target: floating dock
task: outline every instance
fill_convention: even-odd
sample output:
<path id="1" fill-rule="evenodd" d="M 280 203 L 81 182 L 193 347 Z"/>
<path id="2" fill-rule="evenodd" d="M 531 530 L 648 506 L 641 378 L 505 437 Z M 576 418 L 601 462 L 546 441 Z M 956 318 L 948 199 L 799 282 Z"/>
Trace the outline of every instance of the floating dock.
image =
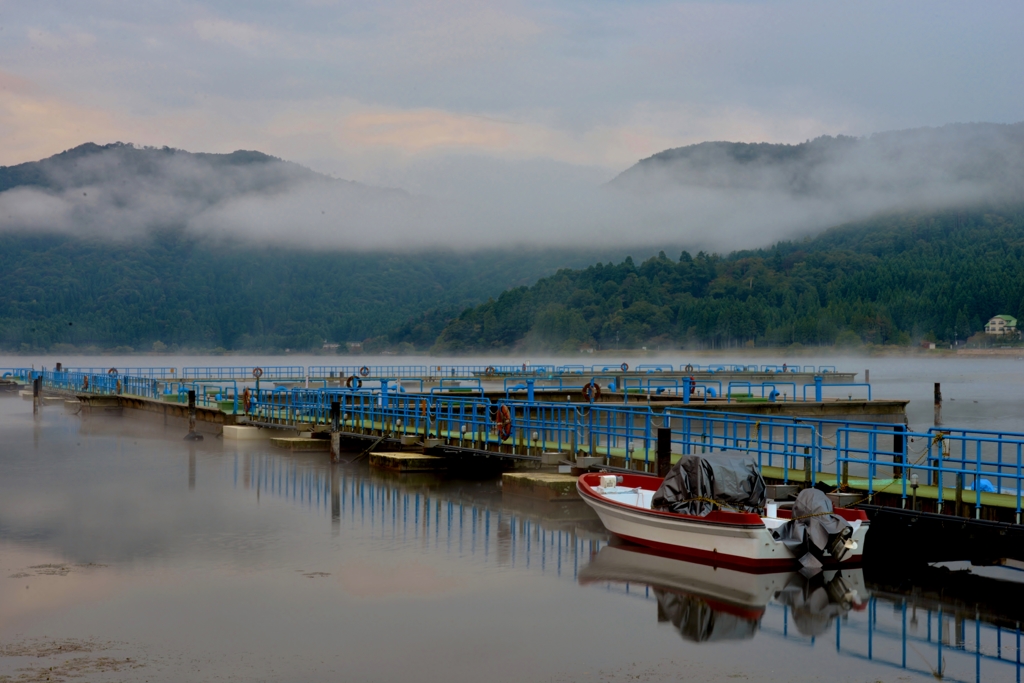
<path id="1" fill-rule="evenodd" d="M 370 452 L 375 465 L 395 473 L 484 467 L 522 470 L 564 460 L 578 471 L 590 468 L 656 473 L 684 454 L 732 451 L 755 457 L 768 483 L 790 486 L 826 485 L 838 489 L 837 502 L 886 506 L 923 514 L 939 514 L 961 519 L 1020 524 L 1024 486 L 1024 434 L 939 428 L 912 434 L 904 424 L 907 401 L 874 399 L 869 384 L 840 381 L 850 378 L 829 368 L 776 369 L 731 367 L 626 369 L 474 366 L 361 366 L 339 387 L 331 385 L 352 367 L 264 368 L 247 379 L 238 378 L 256 368 L 182 369 L 174 381 L 158 380 L 156 371 L 134 376 L 117 373 L 91 374 L 72 371 L 19 371 L 18 382 L 40 381 L 46 394 L 80 401 L 80 414 L 150 414 L 189 422 L 190 429 L 223 434 L 227 438 L 268 437 L 273 445 L 295 451 L 333 451 Z M 539 471 L 510 473 L 506 492 L 549 501 L 572 500 L 571 478 Z M 302 386 L 273 386 L 303 374 Z M 183 375 L 216 379 L 181 379 Z M 797 381 L 802 372 L 810 381 Z"/>

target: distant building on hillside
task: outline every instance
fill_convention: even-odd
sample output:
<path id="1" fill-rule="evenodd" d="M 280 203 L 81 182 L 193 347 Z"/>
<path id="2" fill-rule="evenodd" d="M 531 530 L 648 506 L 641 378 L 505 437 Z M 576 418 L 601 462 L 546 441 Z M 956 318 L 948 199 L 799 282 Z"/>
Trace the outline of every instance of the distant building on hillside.
<path id="1" fill-rule="evenodd" d="M 1017 319 L 1009 315 L 995 315 L 985 326 L 985 333 L 993 335 L 1015 335 L 1018 333 L 1017 326 Z"/>

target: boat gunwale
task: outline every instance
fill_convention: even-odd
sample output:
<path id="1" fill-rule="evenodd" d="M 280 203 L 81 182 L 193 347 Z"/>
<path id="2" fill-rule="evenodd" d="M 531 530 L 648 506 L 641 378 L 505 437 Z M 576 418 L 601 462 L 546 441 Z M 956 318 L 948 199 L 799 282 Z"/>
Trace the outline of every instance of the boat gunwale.
<path id="1" fill-rule="evenodd" d="M 616 509 L 634 511 L 638 514 L 663 519 L 671 519 L 713 526 L 745 528 L 768 528 L 761 516 L 752 512 L 734 512 L 722 510 L 713 510 L 706 517 L 645 508 L 610 499 L 596 492 L 596 487 L 586 479 L 599 477 L 602 473 L 585 473 L 577 478 L 577 489 L 580 495 Z M 645 490 L 657 490 L 663 478 L 645 474 L 627 474 L 618 475 L 623 477 L 622 485 L 631 488 L 641 488 Z M 869 523 L 868 515 L 862 510 L 835 507 L 832 512 L 849 522 L 859 521 L 865 525 Z M 779 519 L 786 519 L 791 515 L 789 510 L 779 510 Z M 642 486 L 646 482 L 657 482 L 657 487 Z M 629 482 L 638 482 L 631 486 Z"/>

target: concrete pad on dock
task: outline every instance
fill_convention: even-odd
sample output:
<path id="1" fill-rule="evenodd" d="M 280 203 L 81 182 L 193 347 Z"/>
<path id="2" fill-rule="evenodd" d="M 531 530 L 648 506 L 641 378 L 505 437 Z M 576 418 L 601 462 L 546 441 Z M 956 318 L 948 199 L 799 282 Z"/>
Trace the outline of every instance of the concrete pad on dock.
<path id="1" fill-rule="evenodd" d="M 576 488 L 577 476 L 545 472 L 509 472 L 502 475 L 502 488 L 503 494 L 513 494 L 546 501 L 581 501 Z"/>
<path id="2" fill-rule="evenodd" d="M 405 452 L 375 452 L 369 454 L 369 466 L 401 472 L 420 472 L 447 469 L 447 462 L 445 458 L 417 453 Z"/>
<path id="3" fill-rule="evenodd" d="M 62 405 L 65 400 L 63 396 L 41 396 L 41 401 L 43 405 Z"/>
<path id="4" fill-rule="evenodd" d="M 268 437 L 266 431 L 254 426 L 238 425 L 225 425 L 223 428 L 223 438 L 235 440 L 261 440 Z"/>
<path id="5" fill-rule="evenodd" d="M 316 452 L 321 451 L 326 452 L 330 450 L 330 441 L 326 439 L 319 439 L 295 437 L 277 437 L 269 439 L 272 446 L 293 451 Z"/>

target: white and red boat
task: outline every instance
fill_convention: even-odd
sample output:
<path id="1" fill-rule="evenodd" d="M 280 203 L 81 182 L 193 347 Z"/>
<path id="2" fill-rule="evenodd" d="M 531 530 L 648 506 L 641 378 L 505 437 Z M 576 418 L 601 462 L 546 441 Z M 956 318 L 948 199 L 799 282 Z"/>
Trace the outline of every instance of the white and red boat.
<path id="1" fill-rule="evenodd" d="M 689 515 L 652 509 L 652 499 L 664 479 L 655 476 L 636 474 L 620 474 L 614 486 L 605 486 L 600 473 L 588 473 L 578 477 L 577 488 L 583 500 L 593 508 L 609 532 L 625 540 L 694 561 L 720 566 L 740 568 L 750 571 L 776 571 L 799 567 L 799 559 L 785 544 L 774 537 L 772 531 L 790 522 L 791 512 L 781 507 L 773 516 L 717 509 L 704 516 Z M 866 514 L 860 510 L 836 508 L 832 512 L 848 522 L 854 533 L 841 560 L 842 565 L 854 565 L 861 560 L 869 523 Z M 824 565 L 833 567 L 841 563 L 826 551 L 822 561 Z"/>

